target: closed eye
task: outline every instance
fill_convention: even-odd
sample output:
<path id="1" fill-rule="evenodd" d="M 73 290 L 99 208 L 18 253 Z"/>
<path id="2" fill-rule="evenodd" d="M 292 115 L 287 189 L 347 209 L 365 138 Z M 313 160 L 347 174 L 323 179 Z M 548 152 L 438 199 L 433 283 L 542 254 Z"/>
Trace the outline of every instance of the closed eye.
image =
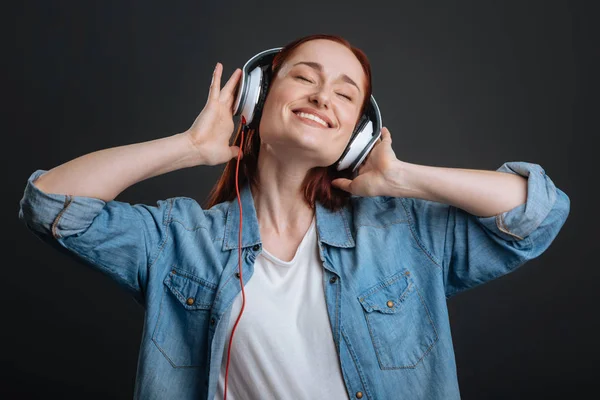
<path id="1" fill-rule="evenodd" d="M 313 82 L 308 79 L 302 76 L 296 76 L 296 78 L 312 83 Z"/>
<path id="2" fill-rule="evenodd" d="M 304 77 L 299 75 L 300 76 L 296 76 L 295 78 L 308 82 L 313 83 L 312 81 Z M 352 99 L 351 97 L 346 95 L 342 93 L 338 93 L 338 95 L 345 98 L 350 101 L 352 101 Z"/>

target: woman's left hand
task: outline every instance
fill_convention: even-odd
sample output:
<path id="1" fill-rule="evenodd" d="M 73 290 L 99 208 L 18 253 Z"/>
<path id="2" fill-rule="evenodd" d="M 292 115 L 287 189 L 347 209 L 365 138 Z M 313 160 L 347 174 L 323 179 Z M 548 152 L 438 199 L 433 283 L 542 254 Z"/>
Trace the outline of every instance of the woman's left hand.
<path id="1" fill-rule="evenodd" d="M 342 178 L 334 179 L 331 184 L 336 187 L 356 195 L 364 197 L 383 196 L 392 196 L 394 183 L 398 181 L 399 167 L 399 162 L 391 146 L 392 141 L 390 132 L 385 126 L 382 130 L 381 141 L 375 144 L 365 161 L 358 169 L 358 174 L 353 180 Z"/>

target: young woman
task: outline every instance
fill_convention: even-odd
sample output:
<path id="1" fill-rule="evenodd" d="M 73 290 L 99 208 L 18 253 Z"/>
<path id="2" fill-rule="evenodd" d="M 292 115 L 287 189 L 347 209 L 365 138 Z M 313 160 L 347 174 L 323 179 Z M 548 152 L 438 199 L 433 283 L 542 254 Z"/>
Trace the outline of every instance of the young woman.
<path id="1" fill-rule="evenodd" d="M 18 215 L 38 237 L 110 276 L 146 308 L 134 396 L 143 399 L 309 399 L 460 399 L 446 300 L 455 294 L 508 273 L 547 250 L 569 214 L 569 197 L 556 187 L 540 165 L 524 162 L 507 162 L 496 171 L 432 167 L 407 163 L 395 158 L 390 131 L 383 127 L 381 137 L 355 175 L 335 169 L 371 96 L 371 69 L 365 54 L 338 36 L 312 35 L 289 43 L 273 58 L 268 91 L 253 128 L 246 132 L 241 123 L 230 147 L 236 95 L 243 71 L 237 68 L 221 89 L 222 65 L 217 62 L 206 105 L 189 130 L 166 138 L 93 152 L 46 171 L 37 169 L 28 180 Z M 139 181 L 182 168 L 228 163 L 204 208 L 191 198 L 176 197 L 158 201 L 156 207 L 113 200 L 124 190 Z"/>

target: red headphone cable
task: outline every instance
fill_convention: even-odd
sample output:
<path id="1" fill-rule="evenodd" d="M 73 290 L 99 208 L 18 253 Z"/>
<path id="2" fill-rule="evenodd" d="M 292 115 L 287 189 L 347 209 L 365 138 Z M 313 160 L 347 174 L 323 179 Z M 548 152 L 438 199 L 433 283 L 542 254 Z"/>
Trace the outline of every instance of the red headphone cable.
<path id="1" fill-rule="evenodd" d="M 238 183 L 239 167 L 240 159 L 242 155 L 242 148 L 244 141 L 244 132 L 246 125 L 246 120 L 242 115 L 241 120 L 242 127 L 241 132 L 241 137 L 236 166 L 236 189 L 240 214 L 240 224 L 238 244 L 238 266 L 240 283 L 242 294 L 242 306 L 236 322 L 233 327 L 229 343 L 226 368 L 224 390 L 224 400 L 227 400 L 227 389 L 228 373 L 231 349 L 234 332 L 238 324 L 245 306 L 245 296 L 241 263 L 242 239 L 242 207 Z"/>

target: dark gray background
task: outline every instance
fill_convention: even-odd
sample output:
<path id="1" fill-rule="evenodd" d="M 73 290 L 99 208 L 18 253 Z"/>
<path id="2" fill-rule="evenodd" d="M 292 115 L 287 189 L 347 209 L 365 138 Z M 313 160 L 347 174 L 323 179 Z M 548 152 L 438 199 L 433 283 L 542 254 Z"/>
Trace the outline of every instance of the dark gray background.
<path id="1" fill-rule="evenodd" d="M 17 220 L 18 204 L 29 176 L 35 169 L 49 169 L 78 156 L 104 148 L 152 140 L 186 130 L 204 106 L 215 62 L 222 61 L 226 78 L 254 54 L 311 33 L 338 33 L 366 52 L 372 62 L 374 93 L 393 138 L 393 147 L 399 159 L 425 165 L 496 170 L 505 161 L 526 161 L 541 164 L 557 186 L 571 197 L 571 213 L 561 233 L 546 252 L 517 271 L 448 300 L 461 390 L 464 399 L 520 399 L 577 398 L 596 382 L 599 354 L 597 334 L 599 262 L 594 258 L 598 236 L 596 152 L 592 145 L 599 128 L 592 114 L 599 106 L 593 91 L 598 44 L 592 35 L 592 3 L 557 1 L 438 1 L 434 2 L 348 1 L 232 1 L 149 2 L 145 1 L 83 2 L 24 1 L 13 10 L 14 42 L 8 44 L 3 64 L 13 69 L 5 74 L 5 120 L 13 125 L 4 132 L 4 222 L 3 243 L 5 258 L 1 295 L 2 311 L 3 374 L 0 392 L 12 398 L 132 398 L 144 311 L 110 279 L 56 252 L 35 237 Z M 136 184 L 116 198 L 125 202 L 155 204 L 158 199 L 185 195 L 203 202 L 224 166 L 183 169 Z"/>

